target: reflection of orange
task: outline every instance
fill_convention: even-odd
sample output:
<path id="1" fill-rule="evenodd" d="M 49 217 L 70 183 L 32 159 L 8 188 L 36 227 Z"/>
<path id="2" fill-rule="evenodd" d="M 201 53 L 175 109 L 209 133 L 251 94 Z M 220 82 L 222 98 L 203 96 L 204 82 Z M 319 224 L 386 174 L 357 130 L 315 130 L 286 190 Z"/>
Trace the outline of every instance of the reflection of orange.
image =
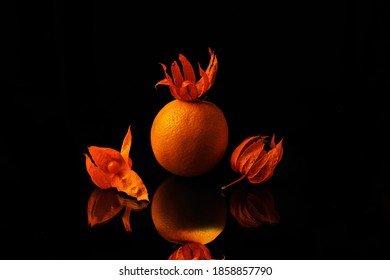
<path id="1" fill-rule="evenodd" d="M 217 191 L 211 188 L 207 183 L 200 180 L 171 176 L 162 183 L 157 189 L 152 199 L 151 210 L 152 219 L 155 226 L 160 235 L 167 240 L 174 243 L 186 244 L 191 242 L 195 243 L 206 244 L 212 241 L 221 233 L 225 226 L 227 212 L 225 200 Z"/>
<path id="2" fill-rule="evenodd" d="M 217 165 L 222 158 L 226 150 L 228 142 L 228 128 L 226 120 L 222 111 L 214 104 L 210 102 L 197 100 L 189 101 L 173 100 L 164 106 L 157 114 L 153 122 L 151 130 L 151 143 L 154 154 L 158 162 L 167 170 L 176 175 L 189 177 L 203 174 L 209 171 Z"/>

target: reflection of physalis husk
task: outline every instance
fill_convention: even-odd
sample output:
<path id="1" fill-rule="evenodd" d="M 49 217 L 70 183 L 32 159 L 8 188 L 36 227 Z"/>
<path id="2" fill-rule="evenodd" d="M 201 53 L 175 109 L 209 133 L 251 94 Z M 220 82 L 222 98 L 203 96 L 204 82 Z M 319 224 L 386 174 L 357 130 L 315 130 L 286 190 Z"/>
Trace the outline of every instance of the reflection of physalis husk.
<path id="1" fill-rule="evenodd" d="M 120 194 L 114 189 L 104 189 L 96 188 L 91 194 L 88 201 L 87 212 L 88 210 L 88 224 L 92 227 L 106 223 L 111 220 L 120 213 L 123 208 L 125 209 L 124 213 L 122 216 L 122 220 L 125 227 L 126 231 L 131 232 L 132 230 L 130 223 L 130 215 L 132 210 L 140 211 L 146 207 L 150 203 L 146 201 L 138 201 L 135 199 L 130 197 L 126 197 Z"/>
<path id="2" fill-rule="evenodd" d="M 118 195 L 119 200 L 121 204 L 125 209 L 124 213 L 122 216 L 122 221 L 125 227 L 126 231 L 131 232 L 132 232 L 132 230 L 130 222 L 130 215 L 132 211 L 140 211 L 144 209 L 148 206 L 149 202 L 147 201 L 137 201 L 136 199 L 129 197 L 125 197 Z"/>
<path id="3" fill-rule="evenodd" d="M 198 243 L 189 243 L 182 245 L 175 251 L 169 256 L 168 260 L 212 260 L 211 255 L 209 250 L 205 245 Z"/>
<path id="4" fill-rule="evenodd" d="M 182 244 L 191 243 L 197 243 L 206 244 L 212 241 L 221 233 L 225 226 L 227 213 L 226 202 L 224 198 L 221 194 L 219 188 L 212 188 L 214 184 L 200 178 L 184 178 L 176 176 L 170 176 L 159 185 L 154 194 L 151 204 L 151 213 L 153 222 L 156 229 L 161 236 L 169 242 Z"/>
<path id="5" fill-rule="evenodd" d="M 229 209 L 231 214 L 235 219 L 239 225 L 245 228 L 257 228 L 265 224 L 275 224 L 279 223 L 279 214 L 276 209 L 272 192 L 270 191 L 268 187 L 250 186 L 243 187 L 234 189 L 230 195 L 229 204 L 230 202 Z"/>
<path id="6" fill-rule="evenodd" d="M 87 208 L 88 220 L 88 224 L 92 227 L 103 224 L 109 221 L 118 214 L 122 210 L 122 206 L 118 198 L 117 193 L 113 189 L 109 189 L 105 190 L 99 188 L 95 188 L 95 189 L 91 194 L 89 198 Z"/>

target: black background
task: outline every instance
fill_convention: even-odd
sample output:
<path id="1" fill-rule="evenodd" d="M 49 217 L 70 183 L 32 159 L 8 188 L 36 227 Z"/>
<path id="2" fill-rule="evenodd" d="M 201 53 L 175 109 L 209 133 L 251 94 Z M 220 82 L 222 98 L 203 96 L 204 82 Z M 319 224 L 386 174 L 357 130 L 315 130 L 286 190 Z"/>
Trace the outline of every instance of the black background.
<path id="1" fill-rule="evenodd" d="M 1 235 L 1 259 L 166 259 L 173 251 L 173 246 L 158 235 L 150 217 L 150 207 L 131 216 L 132 233 L 126 233 L 119 217 L 100 227 L 88 228 L 86 206 L 89 195 L 95 189 L 85 169 L 84 153 L 89 145 L 119 148 L 128 126 L 132 126 L 133 142 L 130 154 L 136 171 L 145 182 L 151 197 L 158 186 L 169 174 L 156 163 L 150 148 L 149 133 L 153 118 L 160 108 L 172 99 L 167 87 L 154 88 L 155 84 L 164 77 L 160 62 L 168 65 L 182 53 L 196 66 L 198 62 L 205 69 L 209 60 L 208 47 L 215 51 L 220 62 L 216 82 L 206 96 L 224 111 L 230 128 L 229 144 L 226 157 L 211 176 L 222 185 L 237 177 L 228 167 L 228 156 L 246 136 L 276 134 L 277 139 L 283 138 L 285 154 L 270 182 L 280 217 L 279 225 L 251 230 L 240 229 L 229 215 L 226 227 L 219 237 L 208 245 L 214 258 L 241 259 L 389 259 L 390 216 L 389 155 L 388 141 L 389 113 L 387 97 L 390 89 L 389 50 L 389 1 L 357 1 L 352 4 L 342 1 L 327 2 L 297 1 L 287 3 L 264 1 L 242 1 L 229 3 L 205 1 L 176 3 L 87 1 L 73 2 L 59 1 L 27 2 L 10 8 L 6 21 L 2 83 L 4 87 L 1 104 Z"/>

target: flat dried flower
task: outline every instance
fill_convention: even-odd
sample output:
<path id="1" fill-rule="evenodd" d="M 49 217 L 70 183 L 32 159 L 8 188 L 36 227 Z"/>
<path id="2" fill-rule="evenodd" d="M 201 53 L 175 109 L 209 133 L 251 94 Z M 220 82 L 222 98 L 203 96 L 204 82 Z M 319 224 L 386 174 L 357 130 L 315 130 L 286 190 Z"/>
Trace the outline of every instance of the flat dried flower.
<path id="1" fill-rule="evenodd" d="M 130 125 L 123 141 L 120 152 L 111 148 L 92 146 L 88 147 L 89 155 L 85 153 L 86 161 L 86 169 L 94 184 L 103 189 L 114 188 L 121 192 L 123 192 L 132 197 L 134 197 L 138 200 L 144 200 L 149 201 L 147 189 L 139 175 L 132 169 L 132 161 L 129 155 L 132 139 Z"/>

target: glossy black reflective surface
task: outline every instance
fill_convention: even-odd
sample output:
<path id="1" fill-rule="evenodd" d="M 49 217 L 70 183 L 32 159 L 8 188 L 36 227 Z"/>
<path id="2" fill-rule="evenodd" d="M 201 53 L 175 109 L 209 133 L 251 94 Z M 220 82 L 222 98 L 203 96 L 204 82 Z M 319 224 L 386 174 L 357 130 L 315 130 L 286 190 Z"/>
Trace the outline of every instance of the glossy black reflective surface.
<path id="1" fill-rule="evenodd" d="M 17 10 L 16 39 L 16 56 L 5 61 L 10 70 L 3 76 L 5 89 L 1 103 L 1 220 L 0 225 L 1 259 L 166 259 L 176 248 L 158 234 L 151 218 L 151 205 L 130 215 L 132 232 L 127 232 L 122 219 L 122 212 L 103 224 L 92 228 L 88 224 L 88 201 L 95 188 L 86 172 L 84 154 L 87 146 L 94 145 L 118 149 L 128 125 L 132 126 L 133 142 L 130 154 L 134 168 L 144 181 L 152 198 L 158 187 L 170 174 L 161 168 L 155 160 L 150 147 L 149 132 L 153 118 L 160 108 L 172 99 L 167 89 L 155 89 L 154 84 L 164 77 L 159 61 L 168 65 L 182 52 L 195 66 L 198 60 L 203 67 L 208 63 L 207 47 L 213 48 L 219 58 L 220 66 L 215 83 L 206 97 L 224 110 L 230 129 L 228 150 L 220 165 L 206 176 L 216 189 L 240 176 L 230 169 L 229 156 L 235 147 L 248 136 L 273 133 L 284 140 L 284 155 L 272 179 L 264 186 L 270 189 L 279 223 L 248 229 L 242 228 L 231 213 L 227 213 L 226 226 L 218 237 L 207 245 L 214 258 L 245 259 L 389 259 L 390 207 L 388 130 L 390 117 L 386 100 L 389 92 L 389 49 L 387 20 L 388 4 L 356 4 L 351 8 L 341 1 L 324 7 L 314 3 L 291 4 L 282 7 L 278 4 L 262 4 L 251 1 L 221 5 L 200 2 L 174 13 L 174 4 L 134 7 L 129 4 L 96 3 L 92 6 L 83 3 L 73 4 L 56 1 L 50 4 L 34 2 Z M 135 14 L 143 14 L 141 21 Z M 236 188 L 249 184 L 244 182 Z"/>

